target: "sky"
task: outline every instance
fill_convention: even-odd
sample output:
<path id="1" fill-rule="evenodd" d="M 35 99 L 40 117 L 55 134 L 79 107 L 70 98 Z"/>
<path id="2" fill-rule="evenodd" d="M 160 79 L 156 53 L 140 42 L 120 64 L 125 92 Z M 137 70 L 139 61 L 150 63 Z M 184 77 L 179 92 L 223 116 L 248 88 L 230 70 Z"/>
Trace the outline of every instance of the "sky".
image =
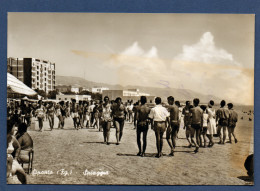
<path id="1" fill-rule="evenodd" d="M 32 57 L 47 60 L 56 63 L 56 75 L 81 77 L 91 81 L 124 85 L 134 85 L 156 87 L 166 87 L 189 89 L 208 95 L 214 95 L 224 99 L 233 100 L 237 103 L 254 104 L 254 29 L 255 19 L 254 15 L 244 14 L 178 14 L 116 13 L 8 13 L 8 57 Z"/>

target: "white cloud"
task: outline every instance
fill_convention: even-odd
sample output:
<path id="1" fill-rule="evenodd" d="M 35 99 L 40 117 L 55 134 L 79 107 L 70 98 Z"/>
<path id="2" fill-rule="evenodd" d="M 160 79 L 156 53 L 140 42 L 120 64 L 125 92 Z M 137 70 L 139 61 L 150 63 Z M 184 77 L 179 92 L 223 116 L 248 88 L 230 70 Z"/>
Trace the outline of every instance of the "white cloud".
<path id="1" fill-rule="evenodd" d="M 238 65 L 239 65 L 233 58 L 232 54 L 228 53 L 226 50 L 216 47 L 215 44 L 213 35 L 209 32 L 205 32 L 202 36 L 199 41 L 199 42 L 193 45 L 184 45 L 183 48 L 183 52 L 179 55 L 174 58 L 177 60 L 193 62 L 197 62 L 209 64 Z"/>
<path id="2" fill-rule="evenodd" d="M 123 85 L 128 85 L 135 84 L 145 86 L 157 86 L 156 81 L 162 78 L 165 71 L 167 71 L 166 66 L 163 60 L 159 58 L 157 48 L 153 45 L 150 50 L 146 51 L 139 46 L 138 42 L 134 42 L 133 44 L 125 49 L 121 52 L 117 54 L 110 58 L 111 59 L 105 63 L 110 67 L 114 67 L 118 71 L 119 83 Z"/>
<path id="3" fill-rule="evenodd" d="M 235 61 L 232 54 L 225 50 L 215 46 L 214 37 L 210 32 L 205 32 L 196 44 L 183 46 L 183 50 L 182 53 L 176 56 L 171 60 L 165 60 L 159 57 L 157 46 L 152 46 L 147 52 L 136 42 L 118 54 L 113 54 L 105 64 L 117 70 L 118 83 L 123 85 L 160 86 L 159 83 L 162 80 L 166 80 L 169 84 L 170 87 L 177 88 L 190 89 L 205 94 L 211 94 L 223 99 L 232 100 L 235 102 L 243 102 L 253 104 L 253 74 L 252 70 L 246 71 L 239 63 Z"/>
<path id="4" fill-rule="evenodd" d="M 213 35 L 209 31 L 203 34 L 198 43 L 191 45 L 184 45 L 183 50 L 181 54 L 177 55 L 172 63 L 171 68 L 177 73 L 188 73 L 193 80 L 186 78 L 181 74 L 178 76 L 182 79 L 186 79 L 189 83 L 185 83 L 185 88 L 192 89 L 196 88 L 198 92 L 199 91 L 206 94 L 213 94 L 221 98 L 225 99 L 234 100 L 234 102 L 240 102 L 253 103 L 253 85 L 253 75 L 252 71 L 248 73 L 243 72 L 245 69 L 234 59 L 232 54 L 223 49 L 216 47 L 215 44 Z"/>
<path id="5" fill-rule="evenodd" d="M 144 52 L 144 51 L 140 46 L 139 48 L 138 42 L 134 42 L 133 45 L 125 49 L 121 54 L 121 55 L 128 56 L 143 56 Z"/>

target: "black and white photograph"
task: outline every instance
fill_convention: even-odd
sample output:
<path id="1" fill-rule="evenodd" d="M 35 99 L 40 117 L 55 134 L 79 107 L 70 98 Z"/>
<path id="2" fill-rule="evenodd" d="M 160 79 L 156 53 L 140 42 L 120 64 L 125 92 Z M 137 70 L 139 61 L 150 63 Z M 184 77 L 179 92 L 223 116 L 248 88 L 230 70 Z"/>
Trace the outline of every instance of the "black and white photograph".
<path id="1" fill-rule="evenodd" d="M 255 14 L 147 13 L 99 13 L 53 12 L 8 12 L 7 19 L 7 135 L 6 180 L 7 184 L 100 185 L 254 185 L 254 108 Z"/>

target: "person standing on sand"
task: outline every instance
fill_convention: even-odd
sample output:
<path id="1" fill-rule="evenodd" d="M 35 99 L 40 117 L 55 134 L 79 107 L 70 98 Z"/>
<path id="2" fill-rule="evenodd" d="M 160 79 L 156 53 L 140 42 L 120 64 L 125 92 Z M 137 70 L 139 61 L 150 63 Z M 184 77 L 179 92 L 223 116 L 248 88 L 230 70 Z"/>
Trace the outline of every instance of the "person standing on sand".
<path id="1" fill-rule="evenodd" d="M 233 105 L 232 103 L 228 103 L 229 114 L 228 129 L 229 143 L 232 143 L 231 136 L 232 134 L 233 136 L 236 144 L 238 142 L 237 138 L 236 138 L 234 130 L 235 130 L 236 124 L 238 120 L 238 115 L 233 109 Z"/>
<path id="2" fill-rule="evenodd" d="M 191 142 L 195 144 L 196 148 L 194 151 L 196 154 L 199 150 L 200 140 L 200 133 L 202 128 L 203 120 L 203 112 L 199 105 L 200 100 L 197 98 L 196 97 L 193 101 L 193 103 L 194 107 L 190 110 L 192 115 L 191 128 Z M 194 136 L 196 133 L 196 143 L 194 140 Z"/>
<path id="3" fill-rule="evenodd" d="M 137 125 L 136 131 L 137 135 L 137 143 L 139 151 L 136 155 L 144 157 L 145 155 L 146 148 L 147 142 L 147 135 L 149 124 L 149 120 L 148 116 L 150 112 L 150 108 L 146 105 L 147 99 L 145 96 L 141 96 L 140 101 L 141 101 L 141 105 L 138 107 L 136 107 L 136 115 L 134 119 L 135 120 L 137 120 L 133 123 Z M 143 133 L 143 148 L 141 151 L 141 133 Z"/>
<path id="4" fill-rule="evenodd" d="M 94 122 L 94 111 L 93 111 L 95 107 L 95 103 L 92 99 L 90 102 L 89 110 L 90 114 L 90 127 L 92 127 L 92 125 Z"/>
<path id="5" fill-rule="evenodd" d="M 130 123 L 133 123 L 134 119 L 133 108 L 134 106 L 132 101 L 131 100 L 127 108 L 128 115 L 128 119 Z"/>
<path id="6" fill-rule="evenodd" d="M 218 144 L 225 144 L 226 136 L 226 130 L 228 125 L 229 117 L 229 110 L 226 108 L 225 107 L 226 103 L 225 100 L 222 100 L 220 104 L 221 107 L 217 110 L 216 115 L 216 124 L 218 124 L 218 132 L 219 138 L 220 140 Z M 222 135 L 221 130 L 223 130 L 223 137 L 222 139 Z"/>
<path id="7" fill-rule="evenodd" d="M 50 129 L 53 130 L 54 126 L 54 121 L 55 109 L 53 103 L 54 102 L 50 102 L 48 108 L 47 107 L 47 112 L 49 123 Z"/>
<path id="8" fill-rule="evenodd" d="M 167 98 L 169 106 L 168 107 L 168 111 L 170 115 L 170 120 L 167 129 L 166 134 L 166 138 L 171 150 L 170 154 L 168 155 L 173 156 L 174 156 L 174 150 L 176 146 L 176 140 L 179 128 L 180 123 L 179 118 L 179 109 L 177 105 L 175 104 L 174 103 L 174 97 L 170 96 Z"/>
<path id="9" fill-rule="evenodd" d="M 76 105 L 76 101 L 74 98 L 72 101 L 71 110 L 70 108 L 71 114 L 71 116 L 73 120 L 74 128 L 78 130 L 78 121 L 77 121 L 79 116 L 78 115 L 78 106 Z"/>
<path id="10" fill-rule="evenodd" d="M 43 122 L 45 115 L 45 109 L 43 105 L 42 104 L 42 100 L 39 100 L 38 103 L 39 105 L 36 111 L 36 115 L 38 119 L 39 126 L 39 130 L 41 133 L 43 126 Z"/>
<path id="11" fill-rule="evenodd" d="M 66 103 L 66 117 L 70 117 L 70 102 L 68 100 Z"/>
<path id="12" fill-rule="evenodd" d="M 116 137 L 117 141 L 116 145 L 119 145 L 120 142 L 123 134 L 123 131 L 125 119 L 125 115 L 127 112 L 126 107 L 123 105 L 122 100 L 119 96 L 115 101 L 116 104 L 113 105 L 112 110 L 112 115 L 113 117 L 116 130 Z"/>
<path id="13" fill-rule="evenodd" d="M 91 126 L 90 119 L 90 108 L 89 110 L 90 105 L 89 107 L 89 102 L 87 102 L 87 104 L 85 108 L 86 122 L 86 128 L 89 128 Z"/>
<path id="14" fill-rule="evenodd" d="M 65 125 L 66 111 L 66 106 L 64 101 L 61 101 L 60 104 L 61 118 L 61 129 L 63 129 Z"/>
<path id="15" fill-rule="evenodd" d="M 178 118 L 179 123 L 179 127 L 177 133 L 177 137 L 178 139 L 178 134 L 181 123 L 182 113 L 183 107 L 182 109 L 181 105 L 179 101 L 175 101 L 175 105 L 178 107 L 179 113 L 179 120 Z"/>
<path id="16" fill-rule="evenodd" d="M 134 117 L 133 118 L 134 124 L 134 128 L 132 129 L 136 129 L 137 126 L 136 121 L 136 117 L 137 109 L 139 106 L 139 101 L 138 101 L 134 104 L 133 109 L 133 113 Z"/>
<path id="17" fill-rule="evenodd" d="M 100 131 L 101 131 L 100 126 L 100 117 L 99 106 L 97 102 L 93 110 L 94 116 L 93 114 L 94 120 L 92 125 L 94 129 L 96 125 L 98 127 L 96 128 Z"/>
<path id="18" fill-rule="evenodd" d="M 191 139 L 190 141 L 191 133 L 191 129 L 190 131 L 191 125 L 191 115 L 190 110 L 191 108 L 190 101 L 186 101 L 186 106 L 183 108 L 182 113 L 183 117 L 184 115 L 184 124 L 183 129 L 186 129 L 186 138 L 189 144 L 188 147 L 191 148 L 192 146 Z"/>
<path id="19" fill-rule="evenodd" d="M 82 100 L 79 100 L 78 109 L 79 121 L 79 125 L 82 129 L 83 127 L 83 120 L 84 108 Z"/>
<path id="20" fill-rule="evenodd" d="M 200 139 L 202 147 L 206 148 L 206 135 L 208 128 L 209 117 L 208 113 L 206 109 L 207 109 L 207 106 L 205 105 L 201 105 L 200 107 L 203 111 L 203 119 L 201 133 L 202 139 L 201 139 Z M 202 140 L 204 141 L 204 144 L 202 144 Z"/>
<path id="21" fill-rule="evenodd" d="M 59 108 L 61 108 L 60 104 L 57 104 L 56 106 L 56 110 L 55 114 L 56 112 L 56 117 L 57 117 L 59 121 L 58 124 L 58 128 L 59 130 L 62 126 L 62 122 L 63 118 L 62 119 L 61 109 Z"/>
<path id="22" fill-rule="evenodd" d="M 112 114 L 111 105 L 109 103 L 109 97 L 107 96 L 104 97 L 104 102 L 106 103 L 102 104 L 102 110 L 101 117 L 103 133 L 104 139 L 104 143 L 108 144 L 107 145 L 111 144 L 109 143 L 110 131 L 112 119 Z"/>
<path id="23" fill-rule="evenodd" d="M 151 109 L 149 116 L 149 118 L 152 120 L 151 125 L 152 123 L 152 128 L 155 132 L 156 139 L 157 153 L 156 157 L 159 158 L 162 156 L 163 140 L 163 135 L 166 129 L 166 121 L 170 122 L 169 121 L 169 117 L 170 115 L 166 108 L 161 105 L 161 99 L 160 97 L 156 97 L 155 101 L 156 105 L 155 107 Z"/>
<path id="24" fill-rule="evenodd" d="M 215 110 L 213 108 L 214 102 L 212 99 L 208 104 L 208 106 L 207 110 L 209 117 L 208 128 L 207 132 L 207 136 L 210 141 L 208 147 L 212 147 L 214 144 L 213 139 L 213 135 L 216 134 L 217 134 L 216 127 L 215 114 Z"/>

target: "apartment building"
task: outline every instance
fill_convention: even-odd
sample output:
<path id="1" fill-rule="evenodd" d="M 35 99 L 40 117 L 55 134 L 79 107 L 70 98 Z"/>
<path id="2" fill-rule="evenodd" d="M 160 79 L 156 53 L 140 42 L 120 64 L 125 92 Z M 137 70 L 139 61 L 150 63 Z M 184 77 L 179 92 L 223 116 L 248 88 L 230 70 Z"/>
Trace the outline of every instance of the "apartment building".
<path id="1" fill-rule="evenodd" d="M 45 91 L 47 93 L 53 90 L 55 90 L 55 63 L 48 61 L 40 59 L 32 58 L 13 58 L 11 57 L 7 59 L 7 71 L 16 77 L 28 86 L 33 89 L 37 89 Z"/>

